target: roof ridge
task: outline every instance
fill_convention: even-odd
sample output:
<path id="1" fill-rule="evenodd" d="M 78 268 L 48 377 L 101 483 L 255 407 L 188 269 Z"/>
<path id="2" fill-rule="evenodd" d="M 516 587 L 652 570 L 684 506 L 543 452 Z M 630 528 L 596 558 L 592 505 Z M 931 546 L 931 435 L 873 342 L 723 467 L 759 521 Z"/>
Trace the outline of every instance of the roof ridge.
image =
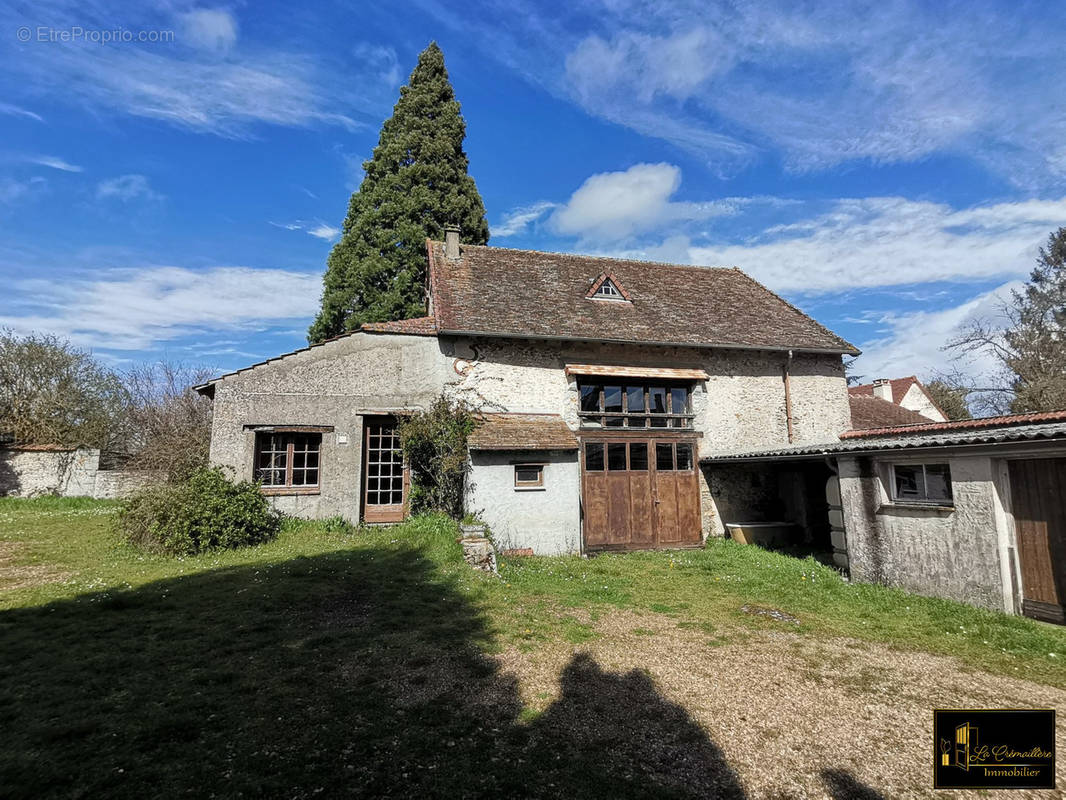
<path id="1" fill-rule="evenodd" d="M 513 252 L 552 256 L 556 256 L 623 263 L 632 263 L 653 266 L 660 266 L 684 270 L 700 270 L 737 271 L 746 275 L 740 268 L 735 266 L 684 264 L 616 256 L 596 255 L 584 253 L 572 253 L 556 251 L 546 251 L 533 249 L 500 247 L 492 245 L 476 245 L 463 243 L 460 248 L 476 248 L 489 250 Z M 427 239 L 431 244 L 444 246 L 442 241 Z"/>

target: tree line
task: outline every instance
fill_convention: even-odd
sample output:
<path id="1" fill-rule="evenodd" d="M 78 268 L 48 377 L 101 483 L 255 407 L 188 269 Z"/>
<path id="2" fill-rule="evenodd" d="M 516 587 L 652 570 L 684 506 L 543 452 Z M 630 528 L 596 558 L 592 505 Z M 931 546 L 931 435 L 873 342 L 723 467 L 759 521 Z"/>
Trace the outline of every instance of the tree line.
<path id="1" fill-rule="evenodd" d="M 211 417 L 211 402 L 190 389 L 211 377 L 207 370 L 165 360 L 121 370 L 111 369 L 90 353 L 55 335 L 35 333 L 20 335 L 10 330 L 0 330 L 0 444 L 48 444 L 97 448 L 111 459 L 121 460 L 132 468 L 155 470 L 173 478 L 207 462 Z"/>

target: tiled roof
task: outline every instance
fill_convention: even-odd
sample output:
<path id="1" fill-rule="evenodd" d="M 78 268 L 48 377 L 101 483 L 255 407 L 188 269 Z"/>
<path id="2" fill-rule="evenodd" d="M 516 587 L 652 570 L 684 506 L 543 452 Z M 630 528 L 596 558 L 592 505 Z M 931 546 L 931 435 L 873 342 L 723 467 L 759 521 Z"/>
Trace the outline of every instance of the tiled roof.
<path id="1" fill-rule="evenodd" d="M 851 394 L 849 398 L 852 429 L 861 430 L 883 428 L 892 426 L 925 424 L 929 419 L 918 413 L 883 399 L 873 396 Z"/>
<path id="2" fill-rule="evenodd" d="M 891 379 L 889 382 L 892 394 L 892 402 L 899 403 L 912 385 L 917 384 L 921 385 L 916 376 L 911 375 L 903 378 Z M 848 388 L 849 393 L 854 396 L 874 396 L 873 383 L 857 385 Z"/>
<path id="3" fill-rule="evenodd" d="M 544 338 L 847 353 L 857 354 L 857 349 L 737 269 L 698 267 L 470 245 L 462 245 L 460 259 L 447 260 L 442 243 L 429 241 L 430 286 L 439 332 Z M 604 273 L 614 276 L 632 302 L 590 299 L 585 295 Z"/>
<path id="4" fill-rule="evenodd" d="M 437 336 L 436 321 L 434 317 L 420 317 L 409 319 L 385 322 L 365 323 L 361 326 L 362 330 L 367 332 L 388 333 L 427 336 Z"/>
<path id="5" fill-rule="evenodd" d="M 786 458 L 801 458 L 863 452 L 880 452 L 963 445 L 1020 443 L 1039 441 L 1053 441 L 1066 443 L 1066 410 L 941 423 L 931 422 L 921 425 L 912 425 L 861 431 L 850 431 L 841 435 L 840 441 L 714 454 L 702 458 L 701 462 L 776 460 Z"/>
<path id="6" fill-rule="evenodd" d="M 983 429 L 1041 423 L 1066 422 L 1066 410 L 1059 411 L 1039 412 L 943 422 L 927 422 L 920 424 L 877 428 L 865 430 L 852 430 L 841 434 L 841 439 L 889 436 Z"/>
<path id="7" fill-rule="evenodd" d="M 468 445 L 471 450 L 576 450 L 578 445 L 576 437 L 559 415 L 550 414 L 497 413 L 480 414 L 478 427 L 469 435 Z"/>

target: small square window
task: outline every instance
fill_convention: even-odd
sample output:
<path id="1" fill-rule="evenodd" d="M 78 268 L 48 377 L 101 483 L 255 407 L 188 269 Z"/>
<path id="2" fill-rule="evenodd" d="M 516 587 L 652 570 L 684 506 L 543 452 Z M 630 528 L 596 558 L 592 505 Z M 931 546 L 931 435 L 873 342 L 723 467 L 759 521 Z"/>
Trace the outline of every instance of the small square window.
<path id="1" fill-rule="evenodd" d="M 543 487 L 543 464 L 516 464 L 514 467 L 514 486 L 517 488 L 526 488 Z"/>
<path id="2" fill-rule="evenodd" d="M 669 443 L 660 442 L 656 444 L 656 471 L 674 471 L 673 450 L 673 445 Z"/>
<path id="3" fill-rule="evenodd" d="M 951 505 L 952 499 L 950 470 L 948 464 L 895 464 L 892 469 L 892 499 L 897 502 L 906 503 L 925 503 L 941 505 Z"/>

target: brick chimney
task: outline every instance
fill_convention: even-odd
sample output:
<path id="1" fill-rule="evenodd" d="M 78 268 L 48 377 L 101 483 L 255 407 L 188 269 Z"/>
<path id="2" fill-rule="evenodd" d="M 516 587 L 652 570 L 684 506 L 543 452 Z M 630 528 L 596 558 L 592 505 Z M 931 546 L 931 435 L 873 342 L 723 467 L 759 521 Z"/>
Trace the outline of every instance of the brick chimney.
<path id="1" fill-rule="evenodd" d="M 460 257 L 460 248 L 459 244 L 460 230 L 460 226 L 452 224 L 445 227 L 445 255 L 448 260 L 458 260 Z"/>
<path id="2" fill-rule="evenodd" d="M 890 379 L 879 378 L 874 380 L 872 386 L 874 396 L 890 402 L 894 402 Z"/>

